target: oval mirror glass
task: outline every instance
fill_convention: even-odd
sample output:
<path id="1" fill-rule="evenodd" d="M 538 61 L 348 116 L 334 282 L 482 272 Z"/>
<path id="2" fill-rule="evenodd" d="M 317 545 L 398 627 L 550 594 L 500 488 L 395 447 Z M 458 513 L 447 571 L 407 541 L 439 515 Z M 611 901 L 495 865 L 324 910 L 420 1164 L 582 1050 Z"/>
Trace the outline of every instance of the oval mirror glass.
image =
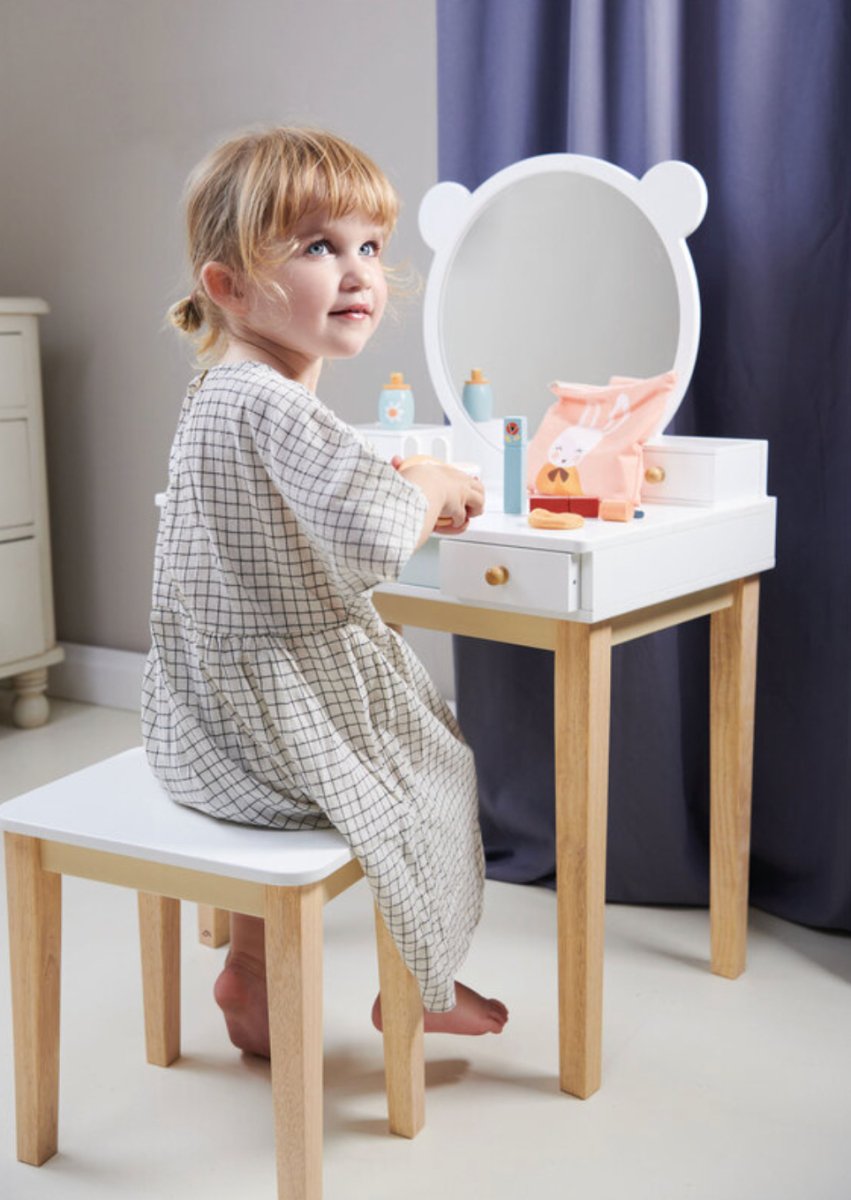
<path id="1" fill-rule="evenodd" d="M 425 340 L 436 339 L 429 361 L 438 395 L 451 422 L 463 421 L 496 448 L 501 440 L 497 423 L 472 423 L 461 404 L 462 384 L 475 366 L 492 382 L 495 417 L 526 413 L 530 437 L 554 399 L 548 385 L 554 380 L 603 385 L 616 375 L 645 377 L 676 369 L 678 382 L 665 415 L 666 425 L 686 391 L 696 355 L 699 326 L 699 299 L 684 234 L 661 230 L 638 199 L 646 183 L 607 163 L 579 156 L 553 155 L 518 163 L 498 174 L 470 196 L 456 185 L 437 185 L 456 189 L 468 202 L 468 210 L 454 217 L 456 229 L 443 240 L 440 228 L 426 303 Z M 663 190 L 660 215 L 667 221 L 666 196 Z M 676 164 L 700 181 L 693 169 Z"/>

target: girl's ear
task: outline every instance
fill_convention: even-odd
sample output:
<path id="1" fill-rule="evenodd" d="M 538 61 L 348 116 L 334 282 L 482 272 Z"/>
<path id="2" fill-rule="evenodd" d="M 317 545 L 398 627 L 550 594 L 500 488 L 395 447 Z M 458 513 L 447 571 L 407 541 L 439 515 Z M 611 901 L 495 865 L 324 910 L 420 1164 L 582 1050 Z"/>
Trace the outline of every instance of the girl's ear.
<path id="1" fill-rule="evenodd" d="M 212 302 L 221 308 L 230 311 L 239 311 L 243 306 L 244 294 L 232 269 L 217 261 L 206 262 L 200 272 L 200 279 L 207 294 Z"/>

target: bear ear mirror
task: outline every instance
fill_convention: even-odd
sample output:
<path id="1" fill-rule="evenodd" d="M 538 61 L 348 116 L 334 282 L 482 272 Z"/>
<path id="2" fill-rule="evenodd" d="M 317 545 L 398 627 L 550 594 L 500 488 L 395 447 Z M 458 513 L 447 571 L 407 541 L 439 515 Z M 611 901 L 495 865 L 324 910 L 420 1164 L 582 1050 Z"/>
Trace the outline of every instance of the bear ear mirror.
<path id="1" fill-rule="evenodd" d="M 581 155 L 551 154 L 520 161 L 495 174 L 472 193 L 457 183 L 439 183 L 423 200 L 418 218 L 422 235 L 434 252 L 424 300 L 424 341 L 430 376 L 441 404 L 463 446 L 463 456 L 481 462 L 501 452 L 501 416 L 524 413 L 532 433 L 553 401 L 547 385 L 554 378 L 586 384 L 606 384 L 613 376 L 648 377 L 674 370 L 676 382 L 657 433 L 666 427 L 687 390 L 697 353 L 700 319 L 697 283 L 685 238 L 699 225 L 706 208 L 706 189 L 700 174 L 688 164 L 670 161 L 652 167 L 641 180 L 611 163 Z M 493 386 L 493 421 L 476 422 L 461 404 L 462 385 L 473 367 L 480 368 Z"/>
<path id="2" fill-rule="evenodd" d="M 656 226 L 669 232 L 670 236 L 684 238 L 688 236 L 700 225 L 707 209 L 707 190 L 704 180 L 697 170 L 688 164 L 680 161 L 667 161 L 658 164 L 646 172 L 640 181 L 638 194 L 642 203 Z"/>
<path id="3" fill-rule="evenodd" d="M 419 229 L 424 241 L 434 251 L 440 250 L 444 244 L 456 235 L 468 212 L 471 200 L 471 193 L 462 185 L 452 182 L 445 182 L 437 185 L 429 190 L 421 203 L 418 216 Z"/>

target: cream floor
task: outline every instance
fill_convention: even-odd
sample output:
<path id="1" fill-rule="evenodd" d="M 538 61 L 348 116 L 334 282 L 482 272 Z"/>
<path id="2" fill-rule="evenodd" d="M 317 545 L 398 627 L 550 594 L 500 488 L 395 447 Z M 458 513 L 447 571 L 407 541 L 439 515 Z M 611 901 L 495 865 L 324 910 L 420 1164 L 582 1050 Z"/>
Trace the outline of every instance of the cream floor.
<path id="1" fill-rule="evenodd" d="M 851 938 L 812 932 L 752 911 L 748 972 L 736 983 L 714 978 L 707 968 L 708 917 L 703 911 L 608 907 L 603 1089 L 586 1103 L 561 1095 L 556 1087 L 555 896 L 546 890 L 488 883 L 485 917 L 462 978 L 506 1000 L 513 1016 L 503 1037 L 462 1040 L 435 1036 L 427 1041 L 427 1126 L 413 1143 L 385 1135 L 380 1039 L 367 1020 L 376 986 L 370 900 L 364 884 L 350 890 L 326 909 L 325 1200 L 460 1200 L 465 1197 L 606 1200 L 847 1200 L 851 1197 Z M 73 879 L 65 881 L 60 1154 L 39 1170 L 14 1162 L 11 1047 L 4 918 L 0 927 L 0 1195 L 6 1200 L 179 1200 L 197 1194 L 208 1200 L 272 1200 L 275 1193 L 268 1066 L 232 1051 L 209 993 L 225 952 L 206 950 L 195 942 L 192 908 L 184 911 L 184 1058 L 167 1072 L 144 1064 L 134 896 L 120 890 Z M 58 702 L 50 726 L 25 733 L 12 729 L 0 694 L 0 800 L 138 742 L 138 718 L 126 712 Z"/>

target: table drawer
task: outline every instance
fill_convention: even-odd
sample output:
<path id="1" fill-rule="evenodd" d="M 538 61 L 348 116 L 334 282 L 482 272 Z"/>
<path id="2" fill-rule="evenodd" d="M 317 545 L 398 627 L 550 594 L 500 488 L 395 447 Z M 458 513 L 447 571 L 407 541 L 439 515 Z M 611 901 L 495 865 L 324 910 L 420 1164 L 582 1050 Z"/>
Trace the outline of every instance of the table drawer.
<path id="1" fill-rule="evenodd" d="M 31 524 L 34 520 L 32 498 L 29 446 L 26 420 L 0 420 L 0 529 Z"/>
<path id="2" fill-rule="evenodd" d="M 45 639 L 41 576 L 39 564 L 38 544 L 34 537 L 0 544 L 0 662 L 9 662 L 37 655 L 45 649 Z"/>
<path id="3" fill-rule="evenodd" d="M 23 336 L 19 333 L 0 333 L 0 409 L 12 407 L 24 407 L 26 403 Z"/>
<path id="4" fill-rule="evenodd" d="M 569 552 L 544 551 L 466 542 L 453 542 L 447 538 L 440 542 L 439 586 L 445 596 L 483 604 L 540 613 L 563 615 L 576 610 L 579 605 L 579 580 L 578 557 Z"/>

